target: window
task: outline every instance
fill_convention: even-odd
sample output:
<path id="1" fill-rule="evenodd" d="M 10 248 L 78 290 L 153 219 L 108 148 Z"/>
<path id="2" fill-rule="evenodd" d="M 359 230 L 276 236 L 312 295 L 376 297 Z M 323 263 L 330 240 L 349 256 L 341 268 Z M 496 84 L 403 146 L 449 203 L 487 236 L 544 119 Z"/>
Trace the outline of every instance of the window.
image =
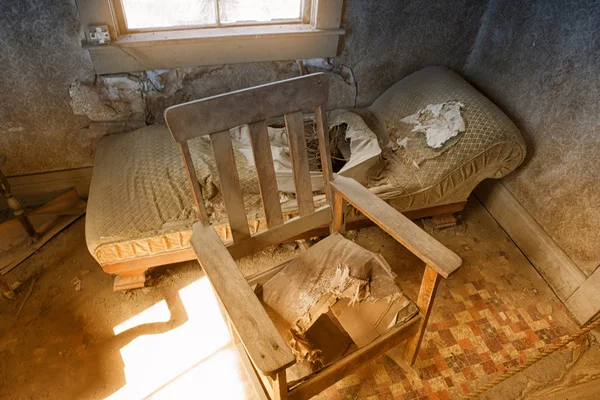
<path id="1" fill-rule="evenodd" d="M 122 22 L 122 29 L 129 32 L 133 31 L 193 28 L 282 23 L 300 23 L 304 20 L 302 0 L 171 0 L 166 8 L 164 0 L 120 0 L 115 8 Z"/>
<path id="2" fill-rule="evenodd" d="M 342 0 L 76 0 L 89 44 L 91 31 L 100 26 L 107 26 L 111 41 L 97 45 L 87 44 L 98 74 L 215 64 L 331 57 L 336 55 L 339 36 L 344 33 L 340 26 Z"/>

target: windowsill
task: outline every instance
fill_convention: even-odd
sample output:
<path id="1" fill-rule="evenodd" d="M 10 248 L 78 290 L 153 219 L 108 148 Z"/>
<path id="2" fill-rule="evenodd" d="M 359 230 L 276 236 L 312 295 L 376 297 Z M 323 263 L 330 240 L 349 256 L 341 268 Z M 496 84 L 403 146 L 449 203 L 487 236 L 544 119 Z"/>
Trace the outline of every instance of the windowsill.
<path id="1" fill-rule="evenodd" d="M 116 41 L 101 45 L 84 45 L 85 49 L 89 50 L 97 73 L 104 74 L 139 71 L 157 69 L 233 63 L 331 57 L 336 55 L 339 37 L 345 32 L 342 28 L 324 29 L 316 29 L 308 24 L 277 25 L 212 28 L 136 33 L 121 36 Z"/>
<path id="2" fill-rule="evenodd" d="M 111 42 L 118 46 L 129 47 L 151 45 L 165 43 L 178 43 L 211 40 L 258 39 L 265 37 L 276 37 L 280 38 L 291 37 L 336 36 L 344 35 L 345 31 L 341 28 L 333 29 L 316 29 L 307 24 L 295 24 L 293 25 L 251 26 L 196 29 L 128 34 L 120 36 L 118 40 Z M 83 44 L 84 49 L 93 50 L 107 45 L 95 45 Z"/>

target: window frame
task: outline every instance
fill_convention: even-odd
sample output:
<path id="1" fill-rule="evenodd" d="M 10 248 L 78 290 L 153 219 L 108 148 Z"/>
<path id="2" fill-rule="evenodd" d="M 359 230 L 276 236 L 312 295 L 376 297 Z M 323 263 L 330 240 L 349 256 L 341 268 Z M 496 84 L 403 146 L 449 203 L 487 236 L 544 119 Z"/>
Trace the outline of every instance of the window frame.
<path id="1" fill-rule="evenodd" d="M 76 0 L 87 42 L 82 45 L 89 50 L 97 73 L 102 74 L 232 63 L 286 60 L 325 57 L 334 57 L 337 52 L 339 37 L 344 34 L 344 30 L 340 28 L 343 0 L 304 0 L 302 10 L 302 21 L 270 21 L 266 23 L 248 23 L 224 24 L 220 27 L 210 26 L 172 27 L 152 29 L 139 29 L 127 30 L 125 26 L 124 13 L 120 0 Z M 87 26 L 107 25 L 111 38 L 111 43 L 100 45 L 91 45 Z"/>
<path id="2" fill-rule="evenodd" d="M 217 5 L 215 9 L 216 24 L 178 26 L 172 27 L 156 27 L 131 29 L 127 27 L 126 15 L 122 0 L 110 0 L 111 6 L 113 12 L 116 32 L 118 36 L 137 33 L 162 32 L 167 32 L 181 30 L 189 30 L 232 27 L 239 26 L 259 26 L 276 25 L 299 24 L 307 24 L 311 22 L 311 15 L 310 11 L 313 0 L 302 0 L 300 10 L 301 14 L 299 18 L 293 19 L 285 19 L 266 21 L 248 21 L 228 23 L 220 21 L 220 10 L 218 5 L 221 0 L 214 0 Z"/>

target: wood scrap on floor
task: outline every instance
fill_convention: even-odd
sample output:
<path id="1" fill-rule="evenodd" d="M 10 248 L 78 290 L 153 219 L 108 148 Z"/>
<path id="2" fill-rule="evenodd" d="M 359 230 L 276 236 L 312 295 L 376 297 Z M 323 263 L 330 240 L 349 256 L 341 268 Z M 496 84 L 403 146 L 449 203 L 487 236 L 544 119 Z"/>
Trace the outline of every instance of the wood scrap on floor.
<path id="1" fill-rule="evenodd" d="M 18 319 L 24 307 L 32 293 L 36 282 L 38 280 L 35 278 L 33 278 L 26 294 L 19 307 L 14 320 Z"/>
<path id="2" fill-rule="evenodd" d="M 16 218 L 0 224 L 0 276 L 5 275 L 39 249 L 53 237 L 85 213 L 87 203 L 79 197 L 74 188 L 45 205 L 28 214 L 29 219 L 37 234 L 37 238 L 32 239 L 22 227 Z M 3 292 L 7 293 L 6 289 L 3 284 Z M 6 284 L 10 288 L 9 284 L 2 279 Z"/>

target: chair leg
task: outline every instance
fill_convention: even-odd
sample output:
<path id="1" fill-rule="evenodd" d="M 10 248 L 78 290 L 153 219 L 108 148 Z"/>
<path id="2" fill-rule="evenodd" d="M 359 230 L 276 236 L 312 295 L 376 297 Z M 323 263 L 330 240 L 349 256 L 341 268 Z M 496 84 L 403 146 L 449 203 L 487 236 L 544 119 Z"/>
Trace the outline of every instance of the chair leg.
<path id="1" fill-rule="evenodd" d="M 113 290 L 116 291 L 132 289 L 139 288 L 143 288 L 145 285 L 145 273 L 147 269 L 143 268 L 145 269 L 124 272 L 117 275 L 114 282 L 113 286 Z"/>
<path id="2" fill-rule="evenodd" d="M 338 232 L 342 234 L 345 232 L 345 215 L 347 203 L 346 201 L 339 192 L 334 190 L 333 193 L 333 216 L 331 225 L 330 230 L 331 233 Z"/>
<path id="3" fill-rule="evenodd" d="M 288 398 L 287 380 L 286 375 L 286 370 L 282 370 L 284 371 L 280 371 L 272 377 L 272 384 L 274 400 L 287 400 Z"/>
<path id="4" fill-rule="evenodd" d="M 422 318 L 420 327 L 417 333 L 406 341 L 403 355 L 406 362 L 412 366 L 416 359 L 424 334 L 431 311 L 435 295 L 440 279 L 440 275 L 432 268 L 427 265 L 424 274 L 417 301 L 417 305 Z"/>

